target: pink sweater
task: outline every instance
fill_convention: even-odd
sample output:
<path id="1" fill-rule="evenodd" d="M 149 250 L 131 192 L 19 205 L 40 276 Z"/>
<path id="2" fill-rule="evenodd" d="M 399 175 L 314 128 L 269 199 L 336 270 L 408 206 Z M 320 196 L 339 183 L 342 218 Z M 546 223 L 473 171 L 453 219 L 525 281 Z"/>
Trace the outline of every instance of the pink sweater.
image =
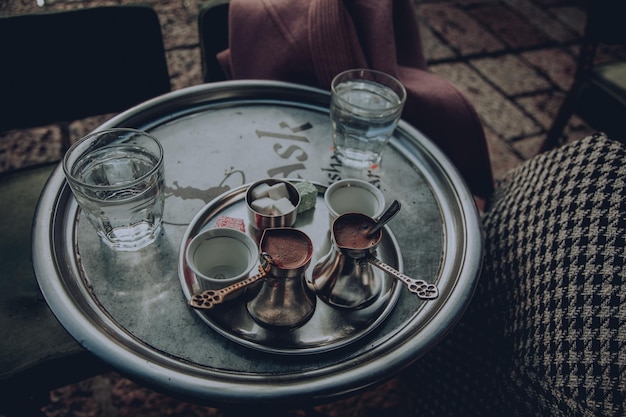
<path id="1" fill-rule="evenodd" d="M 407 90 L 407 100 L 402 118 L 418 129 L 437 144 L 457 167 L 474 195 L 485 198 L 493 192 L 493 182 L 488 153 L 482 125 L 472 105 L 452 84 L 440 77 L 427 71 L 414 7 L 408 0 L 232 0 L 229 9 L 229 49 L 219 53 L 218 58 L 229 79 L 262 79 L 286 81 L 327 89 L 336 74 L 349 68 L 370 68 L 386 72 L 400 79 Z"/>

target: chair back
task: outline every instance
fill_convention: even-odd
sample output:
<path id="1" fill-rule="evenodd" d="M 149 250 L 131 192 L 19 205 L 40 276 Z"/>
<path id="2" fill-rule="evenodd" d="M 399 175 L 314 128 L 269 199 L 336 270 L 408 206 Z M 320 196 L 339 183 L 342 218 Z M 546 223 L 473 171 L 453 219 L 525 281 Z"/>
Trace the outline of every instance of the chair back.
<path id="1" fill-rule="evenodd" d="M 155 11 L 150 6 L 116 6 L 0 18 L 0 130 L 20 129 L 53 124 L 65 126 L 69 122 L 87 117 L 118 112 L 153 97 L 170 91 L 171 87 L 160 25 Z M 35 208 L 40 193 L 54 166 L 46 165 L 0 175 L 0 260 L 0 362 L 0 415 L 40 415 L 41 406 L 47 403 L 49 390 L 93 376 L 111 368 L 79 345 L 57 321 L 41 296 L 33 270 L 31 233 Z"/>
<path id="2" fill-rule="evenodd" d="M 24 128 L 80 119 L 85 117 L 121 111 L 140 102 L 166 92 L 171 88 L 160 25 L 155 11 L 150 6 L 116 6 L 37 14 L 12 16 L 0 18 L 0 106 L 3 110 L 0 116 L 0 130 Z"/>
<path id="3" fill-rule="evenodd" d="M 624 25 L 624 5 L 620 2 L 613 0 L 594 0 L 589 2 L 587 14 L 587 23 L 586 32 L 591 41 L 594 42 L 612 45 L 626 43 L 626 25 Z"/>
<path id="4" fill-rule="evenodd" d="M 222 51 L 228 48 L 228 13 L 230 0 L 212 0 L 201 7 L 198 19 L 198 24 L 201 52 L 203 79 L 206 82 L 225 81 L 226 77 L 216 56 L 218 52 Z"/>

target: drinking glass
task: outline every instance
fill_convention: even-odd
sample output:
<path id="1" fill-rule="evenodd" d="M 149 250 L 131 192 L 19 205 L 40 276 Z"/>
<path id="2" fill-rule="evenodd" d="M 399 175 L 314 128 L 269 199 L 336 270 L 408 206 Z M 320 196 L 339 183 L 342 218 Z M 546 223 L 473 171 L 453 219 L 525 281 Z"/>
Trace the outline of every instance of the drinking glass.
<path id="1" fill-rule="evenodd" d="M 401 115 L 406 99 L 406 90 L 400 81 L 389 75 L 379 71 L 364 69 L 355 69 L 340 73 L 333 80 L 331 86 L 332 93 L 330 109 L 330 115 L 333 131 L 333 138 L 335 153 L 339 160 L 346 166 L 357 168 L 366 168 L 380 163 L 383 151 L 391 136 Z"/>
<path id="2" fill-rule="evenodd" d="M 129 251 L 141 249 L 155 241 L 161 229 L 164 201 L 164 185 L 163 148 L 157 139 L 146 132 L 125 128 L 115 128 L 91 133 L 72 145 L 65 155 L 63 161 L 63 170 L 77 202 L 103 242 L 114 250 Z"/>

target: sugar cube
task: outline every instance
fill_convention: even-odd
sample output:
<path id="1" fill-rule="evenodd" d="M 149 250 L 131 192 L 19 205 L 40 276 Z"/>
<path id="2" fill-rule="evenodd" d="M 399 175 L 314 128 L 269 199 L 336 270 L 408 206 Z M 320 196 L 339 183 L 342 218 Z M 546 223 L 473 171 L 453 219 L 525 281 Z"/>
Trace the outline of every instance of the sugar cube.
<path id="1" fill-rule="evenodd" d="M 261 183 L 253 188 L 251 191 L 251 199 L 254 200 L 269 196 L 268 192 L 270 188 L 270 186 L 266 183 Z"/>
<path id="2" fill-rule="evenodd" d="M 286 214 L 294 210 L 295 208 L 294 206 L 288 198 L 281 198 L 275 201 L 273 206 L 277 213 L 275 214 L 280 215 Z"/>
<path id="3" fill-rule="evenodd" d="M 275 200 L 279 200 L 282 198 L 289 198 L 288 188 L 287 190 L 286 184 L 282 183 L 278 183 L 269 187 L 268 193 L 269 197 Z"/>
<path id="4" fill-rule="evenodd" d="M 262 197 L 251 202 L 251 207 L 256 211 L 263 214 L 270 214 L 275 202 L 274 200 L 268 197 Z"/>

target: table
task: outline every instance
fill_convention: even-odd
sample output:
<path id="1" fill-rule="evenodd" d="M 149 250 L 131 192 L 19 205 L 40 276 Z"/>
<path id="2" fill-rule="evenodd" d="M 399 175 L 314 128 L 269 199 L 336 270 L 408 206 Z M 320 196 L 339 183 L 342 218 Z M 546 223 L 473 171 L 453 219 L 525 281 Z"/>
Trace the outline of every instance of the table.
<path id="1" fill-rule="evenodd" d="M 45 299 L 60 322 L 80 344 L 130 378 L 177 398 L 215 405 L 267 403 L 303 405 L 334 400 L 388 379 L 436 345 L 459 319 L 471 298 L 481 266 L 483 240 L 479 218 L 472 197 L 455 168 L 432 142 L 401 120 L 379 167 L 368 171 L 350 171 L 333 159 L 330 124 L 328 120 L 329 92 L 287 83 L 267 81 L 234 81 L 196 86 L 168 93 L 127 110 L 98 128 L 133 127 L 149 131 L 163 142 L 165 158 L 166 197 L 163 232 L 155 244 L 137 252 L 116 253 L 102 245 L 86 220 L 82 216 L 59 167 L 53 173 L 42 194 L 35 217 L 33 253 L 37 279 Z M 274 354 L 235 343 L 212 330 L 186 303 L 177 274 L 179 246 L 188 224 L 199 210 L 224 192 L 265 177 L 303 178 L 327 185 L 340 178 L 360 177 L 378 185 L 388 200 L 399 199 L 403 209 L 389 225 L 401 249 L 404 273 L 437 284 L 441 295 L 435 300 L 423 301 L 403 290 L 392 312 L 374 331 L 342 348 L 302 355 Z"/>

